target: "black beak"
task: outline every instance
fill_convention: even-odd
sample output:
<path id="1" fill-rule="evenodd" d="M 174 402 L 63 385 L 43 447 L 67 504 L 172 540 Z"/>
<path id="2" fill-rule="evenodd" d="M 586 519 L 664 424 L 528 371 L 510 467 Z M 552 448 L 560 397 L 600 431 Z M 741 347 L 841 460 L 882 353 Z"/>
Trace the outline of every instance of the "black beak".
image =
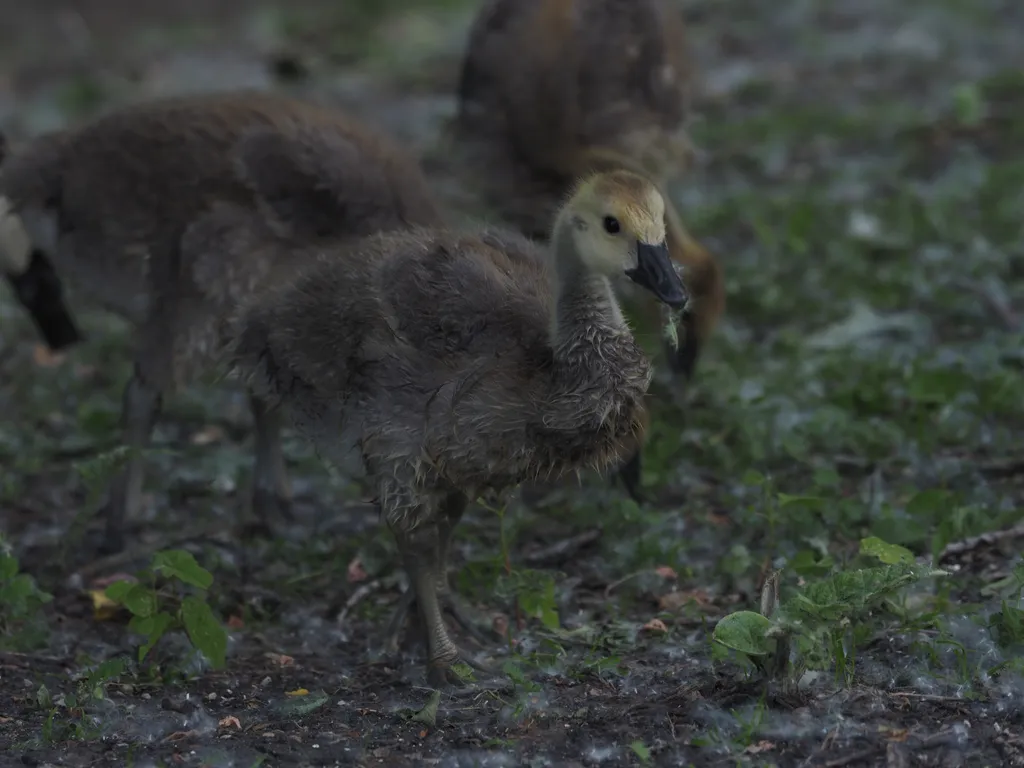
<path id="1" fill-rule="evenodd" d="M 62 298 L 62 285 L 49 259 L 39 249 L 32 252 L 29 268 L 21 275 L 5 274 L 6 278 L 18 300 L 30 314 L 50 350 L 59 351 L 83 339 Z"/>
<path id="2" fill-rule="evenodd" d="M 654 245 L 638 242 L 637 246 L 638 266 L 634 269 L 626 270 L 626 275 L 635 282 L 651 292 L 664 303 L 675 309 L 684 309 L 689 299 L 687 291 L 675 270 L 665 243 Z"/>

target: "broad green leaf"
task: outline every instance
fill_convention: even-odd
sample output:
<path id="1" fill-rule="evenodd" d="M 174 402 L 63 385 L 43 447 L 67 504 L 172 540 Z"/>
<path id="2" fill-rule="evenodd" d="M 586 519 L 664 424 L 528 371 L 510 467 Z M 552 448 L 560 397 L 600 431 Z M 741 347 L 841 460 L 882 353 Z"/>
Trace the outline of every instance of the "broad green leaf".
<path id="1" fill-rule="evenodd" d="M 199 565 L 192 554 L 184 550 L 169 550 L 156 553 L 153 562 L 153 569 L 177 578 L 181 581 L 206 590 L 211 586 L 213 578 L 211 573 Z"/>
<path id="2" fill-rule="evenodd" d="M 208 604 L 201 597 L 189 596 L 182 601 L 181 616 L 192 644 L 207 657 L 215 668 L 223 668 L 225 661 L 227 642 L 227 632 L 214 615 Z"/>
<path id="3" fill-rule="evenodd" d="M 436 725 L 436 719 L 440 701 L 440 690 L 433 690 L 429 699 L 423 708 L 411 716 L 411 721 L 421 722 L 432 727 Z"/>
<path id="4" fill-rule="evenodd" d="M 138 661 L 141 662 L 174 623 L 174 618 L 166 612 L 162 611 L 154 615 L 143 618 L 135 617 L 129 624 L 129 629 L 147 636 L 147 641 L 138 649 Z"/>
<path id="5" fill-rule="evenodd" d="M 132 581 L 121 580 L 112 583 L 105 589 L 104 594 L 110 599 L 122 604 L 124 599 L 131 590 L 137 584 Z"/>
<path id="6" fill-rule="evenodd" d="M 726 616 L 719 621 L 713 630 L 713 640 L 730 649 L 752 656 L 765 656 L 773 651 L 771 640 L 766 635 L 772 625 L 772 621 L 758 613 L 751 611 L 739 611 Z"/>
<path id="7" fill-rule="evenodd" d="M 123 605 L 136 616 L 145 617 L 153 615 L 157 609 L 157 596 L 152 589 L 141 584 L 124 581 L 119 581 L 108 586 L 105 591 L 105 595 L 112 600 Z"/>
<path id="8" fill-rule="evenodd" d="M 902 563 L 913 563 L 915 558 L 912 552 L 904 547 L 894 544 L 890 544 L 877 537 L 872 536 L 861 540 L 860 549 L 860 554 L 876 557 L 884 563 L 892 565 Z"/>

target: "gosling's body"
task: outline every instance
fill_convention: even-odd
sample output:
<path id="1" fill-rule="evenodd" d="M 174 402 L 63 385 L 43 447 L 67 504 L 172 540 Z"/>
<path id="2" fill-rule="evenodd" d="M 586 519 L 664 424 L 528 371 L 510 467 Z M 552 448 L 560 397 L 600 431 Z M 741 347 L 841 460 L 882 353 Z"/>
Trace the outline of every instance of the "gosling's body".
<path id="1" fill-rule="evenodd" d="M 638 161 L 648 171 L 659 175 L 684 162 L 690 150 L 683 125 L 689 107 L 693 67 L 686 44 L 685 31 L 679 8 L 667 0 L 490 0 L 484 3 L 471 29 L 458 86 L 459 124 L 467 133 L 490 138 L 535 172 L 563 178 L 546 210 L 521 211 L 525 230 L 546 233 L 564 192 L 578 176 L 592 170 L 578 167 L 588 149 L 597 148 Z"/>
<path id="2" fill-rule="evenodd" d="M 463 61 L 458 91 L 459 107 L 454 133 L 468 166 L 486 170 L 471 175 L 485 202 L 504 220 L 533 237 L 547 237 L 551 218 L 577 179 L 595 171 L 623 168 L 643 173 L 661 186 L 685 167 L 692 152 L 684 127 L 693 88 L 694 72 L 680 7 L 669 0 L 488 0 L 477 15 Z M 669 247 L 673 260 L 684 266 L 693 301 L 682 323 L 679 350 L 665 348 L 673 372 L 691 378 L 703 347 L 716 326 L 725 304 L 723 279 L 717 259 L 688 233 L 670 203 L 666 212 Z M 632 291 L 622 296 L 654 326 L 661 325 L 656 303 Z M 640 452 L 635 453 L 622 472 L 628 489 L 638 497 Z"/>
<path id="3" fill-rule="evenodd" d="M 549 337 L 554 298 L 550 277 L 535 244 L 512 232 L 496 230 L 482 234 L 422 230 L 384 234 L 329 255 L 248 311 L 235 348 L 240 366 L 252 372 L 251 387 L 270 401 L 297 399 L 303 425 L 316 433 L 326 452 L 359 445 L 391 500 L 401 487 L 421 493 L 442 494 L 454 486 L 472 497 L 506 490 L 526 480 L 558 476 L 572 469 L 605 466 L 619 459 L 626 441 L 637 433 L 651 369 L 609 296 L 597 310 L 582 286 L 579 305 L 565 301 L 561 322 L 573 325 L 557 355 Z M 427 513 L 408 498 L 393 513 L 408 517 L 411 528 Z M 338 435 L 349 436 L 348 445 L 338 445 Z"/>
<path id="4" fill-rule="evenodd" d="M 451 681 L 450 668 L 459 655 L 441 620 L 439 605 L 449 595 L 444 570 L 452 532 L 470 497 L 507 490 L 521 482 L 611 465 L 632 447 L 641 428 L 651 366 L 632 336 L 615 299 L 611 280 L 624 274 L 678 307 L 687 294 L 671 267 L 664 243 L 663 200 L 654 186 L 634 174 L 613 173 L 586 181 L 556 220 L 550 256 L 520 235 L 495 229 L 471 236 L 434 228 L 376 236 L 359 244 L 334 249 L 293 279 L 254 298 L 240 312 L 231 358 L 255 392 L 271 403 L 287 403 L 298 425 L 328 454 L 357 447 L 377 488 L 380 508 L 402 551 L 427 630 L 432 684 Z"/>
<path id="5" fill-rule="evenodd" d="M 252 292 L 290 255 L 286 251 L 224 254 L 206 247 L 210 216 L 221 222 L 257 217 L 270 234 L 313 241 L 340 236 L 360 236 L 396 227 L 435 223 L 439 216 L 416 163 L 386 139 L 335 111 L 274 95 L 245 92 L 173 98 L 126 107 L 75 128 L 35 138 L 9 157 L 0 169 L 0 200 L 6 209 L 8 229 L 22 226 L 36 254 L 45 254 L 60 274 L 93 301 L 136 324 L 135 373 L 124 391 L 124 442 L 139 449 L 147 443 L 164 395 L 209 369 L 224 344 L 227 319 L 239 300 Z M 253 503 L 262 518 L 287 506 L 289 491 L 280 447 L 278 416 L 257 399 L 252 401 L 257 443 Z M 139 504 L 143 472 L 136 458 L 112 486 L 105 549 L 120 549 L 122 522 Z M 24 268 L 25 257 L 11 237 L 0 243 L 0 267 L 10 275 Z"/>

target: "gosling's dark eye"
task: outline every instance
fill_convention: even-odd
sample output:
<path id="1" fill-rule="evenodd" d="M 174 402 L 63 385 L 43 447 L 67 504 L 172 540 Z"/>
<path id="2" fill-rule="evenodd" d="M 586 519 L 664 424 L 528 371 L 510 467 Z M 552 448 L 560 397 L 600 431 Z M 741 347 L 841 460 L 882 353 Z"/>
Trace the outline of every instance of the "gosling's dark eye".
<path id="1" fill-rule="evenodd" d="M 603 218 L 603 226 L 606 232 L 610 234 L 616 234 L 620 232 L 620 225 L 618 220 L 610 215 Z"/>

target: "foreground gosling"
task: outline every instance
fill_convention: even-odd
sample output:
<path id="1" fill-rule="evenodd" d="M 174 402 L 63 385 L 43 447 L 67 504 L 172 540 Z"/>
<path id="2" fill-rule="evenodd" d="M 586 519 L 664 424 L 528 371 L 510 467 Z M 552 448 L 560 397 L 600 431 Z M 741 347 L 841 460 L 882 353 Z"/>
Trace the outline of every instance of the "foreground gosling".
<path id="1" fill-rule="evenodd" d="M 552 216 L 575 181 L 587 173 L 622 168 L 644 173 L 661 186 L 686 166 L 692 151 L 683 126 L 689 107 L 694 72 L 680 8 L 669 0 L 487 0 L 478 13 L 471 30 L 458 85 L 459 112 L 453 129 L 457 148 L 468 155 L 470 167 L 487 169 L 473 179 L 490 208 L 532 237 L 545 237 Z M 667 202 L 668 246 L 672 260 L 684 266 L 694 301 L 682 319 L 679 347 L 665 346 L 665 354 L 674 373 L 691 380 L 701 352 L 725 308 L 723 275 L 715 257 L 687 232 L 676 210 Z M 640 453 L 638 448 L 620 475 L 630 493 L 639 499 Z M 656 328 L 660 323 L 658 305 L 628 293 L 624 298 Z"/>
<path id="2" fill-rule="evenodd" d="M 618 461 L 642 428 L 645 395 L 653 372 L 621 312 L 611 285 L 627 278 L 673 308 L 685 307 L 687 293 L 671 262 L 665 242 L 664 201 L 656 186 L 642 176 L 619 170 L 584 179 L 556 217 L 548 256 L 519 234 L 498 230 L 465 235 L 435 228 L 384 234 L 330 252 L 292 278 L 245 303 L 239 315 L 229 359 L 254 391 L 269 402 L 287 404 L 297 424 L 327 457 L 339 457 L 354 446 L 361 452 L 370 480 L 376 483 L 382 516 L 397 539 L 425 627 L 428 650 L 428 681 L 434 686 L 459 682 L 451 667 L 461 656 L 442 622 L 441 605 L 452 605 L 444 571 L 453 531 L 470 498 L 506 491 L 527 480 L 562 476 L 588 468 L 602 469 Z"/>
<path id="3" fill-rule="evenodd" d="M 0 170 L 0 268 L 52 347 L 65 346 L 78 338 L 69 326 L 57 276 L 71 281 L 87 297 L 136 324 L 135 370 L 123 393 L 123 442 L 133 449 L 125 470 L 114 480 L 106 510 L 106 530 L 101 552 L 122 549 L 124 518 L 133 516 L 140 501 L 144 474 L 138 452 L 147 445 L 165 394 L 204 372 L 220 350 L 226 319 L 239 301 L 268 279 L 277 258 L 288 260 L 288 251 L 226 254 L 209 249 L 203 241 L 208 218 L 260 221 L 273 235 L 317 242 L 338 236 L 362 236 L 391 228 L 438 223 L 439 215 L 418 165 L 405 152 L 372 130 L 332 110 L 271 94 L 237 92 L 164 99 L 122 108 L 78 127 L 37 137 L 6 158 Z M 252 508 L 261 522 L 288 511 L 290 492 L 280 440 L 280 416 L 261 399 L 251 397 L 256 442 Z"/>

